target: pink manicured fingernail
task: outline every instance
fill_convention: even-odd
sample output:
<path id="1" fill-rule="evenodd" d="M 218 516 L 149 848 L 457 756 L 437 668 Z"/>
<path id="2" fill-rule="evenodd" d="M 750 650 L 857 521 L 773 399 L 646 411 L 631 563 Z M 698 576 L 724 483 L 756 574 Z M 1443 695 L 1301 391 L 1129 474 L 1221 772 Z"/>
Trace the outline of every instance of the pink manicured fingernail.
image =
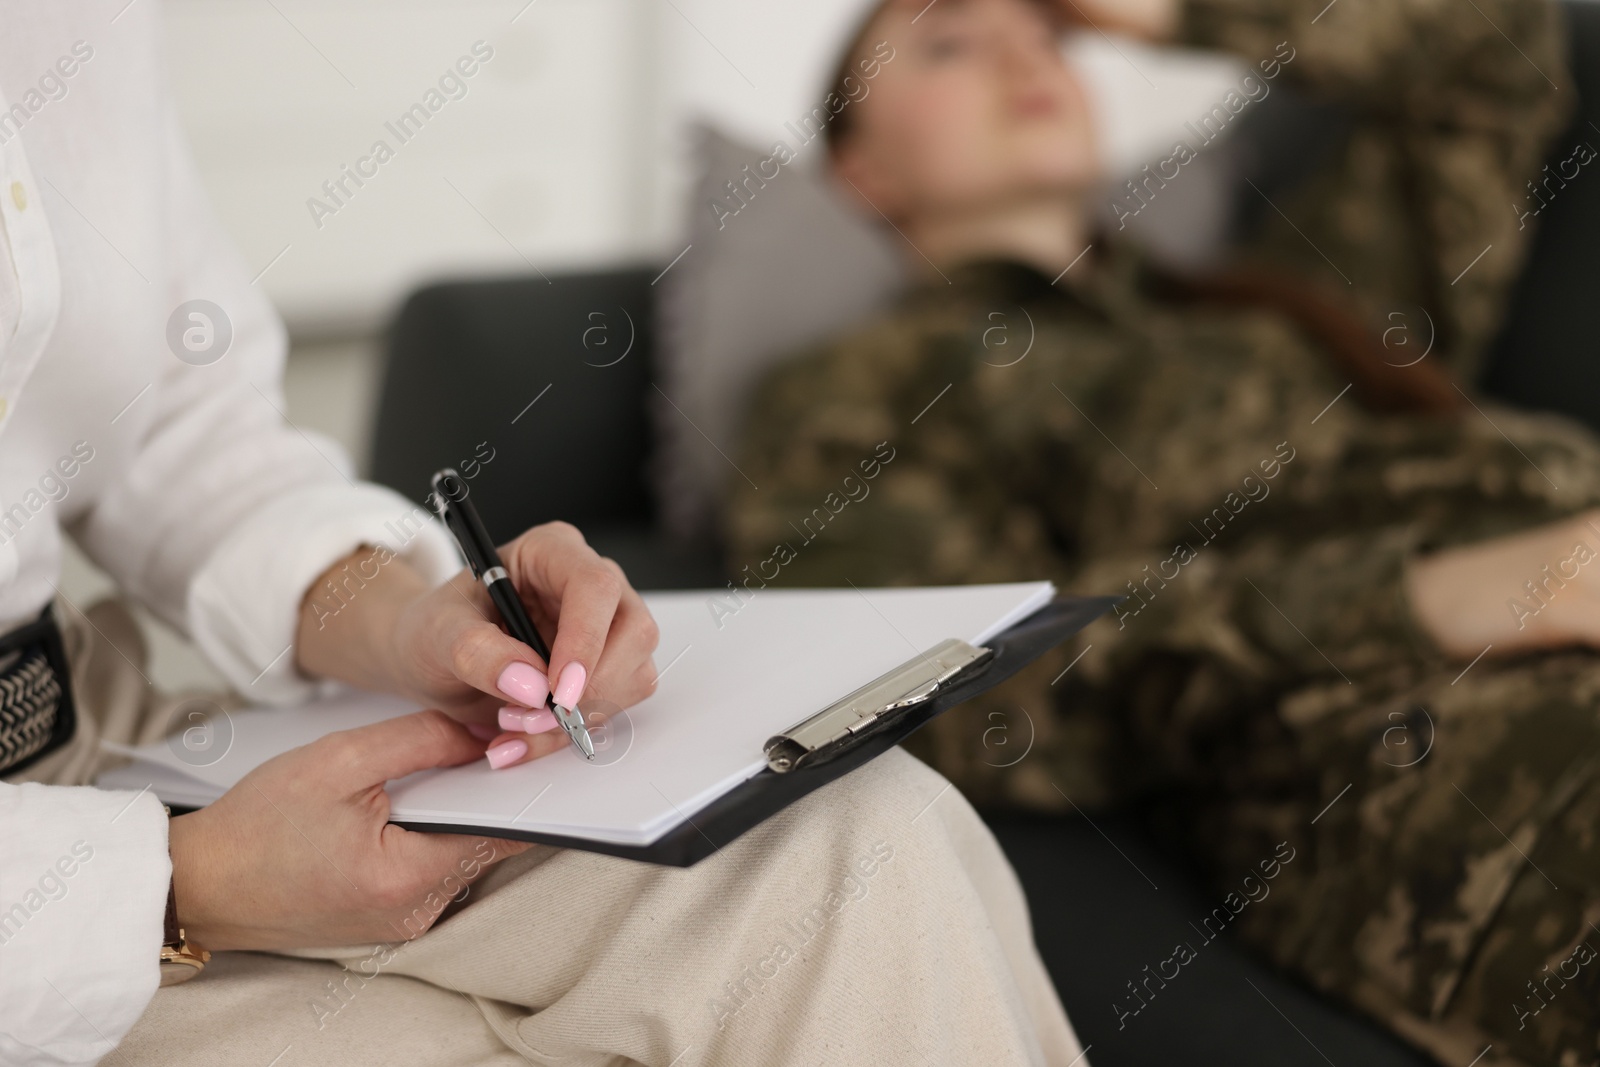
<path id="1" fill-rule="evenodd" d="M 510 706 L 500 709 L 498 719 L 500 729 L 507 731 L 518 731 L 530 734 L 542 733 L 556 728 L 559 724 L 552 712 L 545 708 L 530 710 Z"/>
<path id="2" fill-rule="evenodd" d="M 528 751 L 528 746 L 526 742 L 519 739 L 514 739 L 488 749 L 485 756 L 492 769 L 501 769 L 521 759 Z"/>
<path id="3" fill-rule="evenodd" d="M 473 723 L 467 723 L 467 728 L 471 734 L 480 740 L 485 741 L 493 740 L 501 731 L 491 724 Z"/>
<path id="4" fill-rule="evenodd" d="M 529 707 L 539 707 L 543 705 L 549 692 L 549 683 L 545 674 L 528 664 L 514 661 L 503 670 L 497 681 L 498 689 L 511 700 Z"/>
<path id="5" fill-rule="evenodd" d="M 565 708 L 574 708 L 582 694 L 586 678 L 586 671 L 581 663 L 574 661 L 568 663 L 563 669 L 559 677 L 554 693 L 556 703 Z"/>

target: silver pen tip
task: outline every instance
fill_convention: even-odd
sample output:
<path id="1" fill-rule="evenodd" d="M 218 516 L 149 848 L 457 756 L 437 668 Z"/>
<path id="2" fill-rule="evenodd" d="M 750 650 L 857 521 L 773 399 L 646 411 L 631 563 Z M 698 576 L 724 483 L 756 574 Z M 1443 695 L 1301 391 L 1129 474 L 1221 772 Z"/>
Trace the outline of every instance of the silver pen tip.
<path id="1" fill-rule="evenodd" d="M 567 708 L 557 704 L 554 707 L 558 718 L 569 737 L 582 753 L 586 760 L 593 761 L 595 757 L 594 745 L 581 713 L 578 708 Z"/>

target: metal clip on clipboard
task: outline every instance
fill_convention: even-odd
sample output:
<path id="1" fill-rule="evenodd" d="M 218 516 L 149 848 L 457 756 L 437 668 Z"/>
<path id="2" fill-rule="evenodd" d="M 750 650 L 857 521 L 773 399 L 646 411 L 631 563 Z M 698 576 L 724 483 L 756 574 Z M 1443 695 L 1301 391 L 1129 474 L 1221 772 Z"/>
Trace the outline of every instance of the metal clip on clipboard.
<path id="1" fill-rule="evenodd" d="M 951 638 L 918 655 L 781 734 L 771 737 L 764 746 L 771 770 L 781 773 L 824 761 L 847 750 L 855 741 L 903 718 L 913 708 L 931 699 L 946 683 L 991 659 L 994 651 Z"/>

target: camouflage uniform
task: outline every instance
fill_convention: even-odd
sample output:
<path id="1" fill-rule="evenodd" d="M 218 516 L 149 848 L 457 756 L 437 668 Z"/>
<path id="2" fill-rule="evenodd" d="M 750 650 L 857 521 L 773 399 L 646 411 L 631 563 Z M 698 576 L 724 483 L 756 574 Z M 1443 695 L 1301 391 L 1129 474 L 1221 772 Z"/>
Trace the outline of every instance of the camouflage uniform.
<path id="1" fill-rule="evenodd" d="M 913 292 L 880 319 L 783 367 L 760 391 L 737 463 L 758 489 L 734 478 L 726 523 L 734 569 L 776 559 L 755 581 L 779 585 L 951 584 L 1047 577 L 1073 592 L 1129 594 L 1124 608 L 990 699 L 946 716 L 917 741 L 919 751 L 977 800 L 1059 809 L 1139 795 L 1157 797 L 1227 886 L 1288 840 L 1301 856 L 1236 926 L 1252 944 L 1323 990 L 1357 1004 L 1447 1062 L 1493 1064 L 1595 1064 L 1600 1052 L 1600 656 L 1584 652 L 1452 663 L 1413 628 L 1399 576 L 1413 554 L 1520 530 L 1600 504 L 1600 441 L 1575 425 L 1478 402 L 1453 415 L 1384 415 L 1364 408 L 1311 336 L 1276 311 L 1164 302 L 1151 297 L 1138 255 L 1106 246 L 1058 283 L 1016 264 L 972 263 Z M 1526 249 L 1516 205 L 1565 115 L 1562 27 L 1553 8 L 1533 0 L 1340 0 L 1329 8 L 1302 0 L 1191 0 L 1186 36 L 1258 61 L 1287 40 L 1296 52 L 1282 76 L 1355 103 L 1355 131 L 1336 157 L 1292 197 L 1278 198 L 1252 258 L 1327 284 L 1377 329 L 1393 327 L 1390 311 L 1426 308 L 1438 334 L 1432 353 L 1469 381 Z M 1410 343 L 1407 360 L 1428 340 L 1419 321 L 1404 322 Z"/>

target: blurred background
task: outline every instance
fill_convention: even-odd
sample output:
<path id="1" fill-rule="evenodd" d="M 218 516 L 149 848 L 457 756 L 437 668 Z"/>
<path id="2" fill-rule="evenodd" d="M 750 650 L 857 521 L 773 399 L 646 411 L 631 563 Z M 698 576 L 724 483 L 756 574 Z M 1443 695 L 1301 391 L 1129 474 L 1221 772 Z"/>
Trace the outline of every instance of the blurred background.
<path id="1" fill-rule="evenodd" d="M 273 300 L 290 329 L 286 412 L 295 426 L 340 442 L 358 469 L 411 493 L 416 465 L 436 466 L 437 440 L 410 440 L 390 424 L 383 454 L 390 469 L 374 471 L 371 451 L 390 347 L 420 335 L 405 411 L 472 406 L 433 395 L 445 362 L 479 358 L 492 379 L 513 362 L 525 372 L 515 386 L 593 361 L 584 309 L 640 298 L 640 342 L 656 366 L 629 383 L 611 382 L 608 417 L 640 423 L 633 446 L 663 453 L 646 459 L 705 481 L 725 461 L 704 443 L 729 437 L 739 378 L 845 319 L 889 292 L 903 248 L 892 234 L 834 206 L 833 220 L 862 232 L 821 234 L 821 140 L 804 145 L 795 128 L 822 99 L 833 62 L 869 4 L 861 0 L 296 0 L 130 0 L 163 6 L 172 88 L 208 193 L 251 275 Z M 1567 195 L 1553 209 L 1502 350 L 1517 354 L 1491 367 L 1490 392 L 1533 407 L 1557 407 L 1600 427 L 1600 365 L 1590 358 L 1593 321 L 1573 309 L 1593 306 L 1570 262 L 1585 262 L 1587 235 L 1600 235 L 1600 195 Z M 1228 57 L 1146 46 L 1084 30 L 1066 45 L 1086 84 L 1111 173 L 1129 176 L 1166 155 L 1189 123 L 1238 85 L 1247 68 Z M 1223 251 L 1239 191 L 1291 179 L 1297 162 L 1315 158 L 1323 119 L 1298 109 L 1282 80 L 1130 227 L 1150 251 L 1189 267 Z M 764 204 L 722 234 L 707 206 L 744 161 L 761 159 L 778 139 L 798 148 L 793 170 L 813 174 L 763 191 Z M 1600 96 L 1600 7 L 1591 0 L 1566 0 L 1585 119 Z M 179 637 L 147 618 L 155 683 L 174 688 L 222 682 Z M 432 323 L 395 322 L 408 297 L 430 284 L 502 278 L 507 284 L 433 307 Z M 110 590 L 110 583 L 75 552 L 66 561 L 63 590 L 81 604 Z M 592 477 L 615 486 L 641 464 L 616 457 Z M 397 137 L 402 116 L 439 90 L 422 127 Z M 492 476 L 520 489 L 531 475 L 502 460 Z M 654 401 L 655 426 L 618 404 Z M 588 442 L 603 451 L 616 436 L 602 426 Z M 661 425 L 658 388 L 678 409 Z M 369 158 L 381 138 L 394 154 L 379 164 Z M 635 495 L 665 494 L 633 477 Z M 578 406 L 563 413 L 580 424 L 593 413 Z M 571 508 L 588 530 L 595 513 Z"/>
<path id="2" fill-rule="evenodd" d="M 339 440 L 366 474 L 386 328 L 409 291 L 440 279 L 546 274 L 631 265 L 662 268 L 685 248 L 695 170 L 690 124 L 704 122 L 751 145 L 767 146 L 820 101 L 829 66 L 864 9 L 860 0 L 787 0 L 755 4 L 716 0 L 165 0 L 170 70 L 177 102 L 209 194 L 252 275 L 272 298 L 289 326 L 288 415 L 296 425 Z M 1183 122 L 1235 83 L 1242 70 L 1224 58 L 1167 52 L 1091 35 L 1072 44 L 1112 132 L 1108 156 L 1130 172 L 1170 141 Z M 153 643 L 152 678 L 167 687 L 220 684 L 220 679 L 177 637 L 145 617 Z M 389 128 L 475 46 L 493 53 L 418 133 L 402 144 Z M 75 552 L 67 562 L 63 588 L 76 603 L 91 601 L 111 584 Z M 362 185 L 327 191 L 382 138 L 396 150 Z"/>

